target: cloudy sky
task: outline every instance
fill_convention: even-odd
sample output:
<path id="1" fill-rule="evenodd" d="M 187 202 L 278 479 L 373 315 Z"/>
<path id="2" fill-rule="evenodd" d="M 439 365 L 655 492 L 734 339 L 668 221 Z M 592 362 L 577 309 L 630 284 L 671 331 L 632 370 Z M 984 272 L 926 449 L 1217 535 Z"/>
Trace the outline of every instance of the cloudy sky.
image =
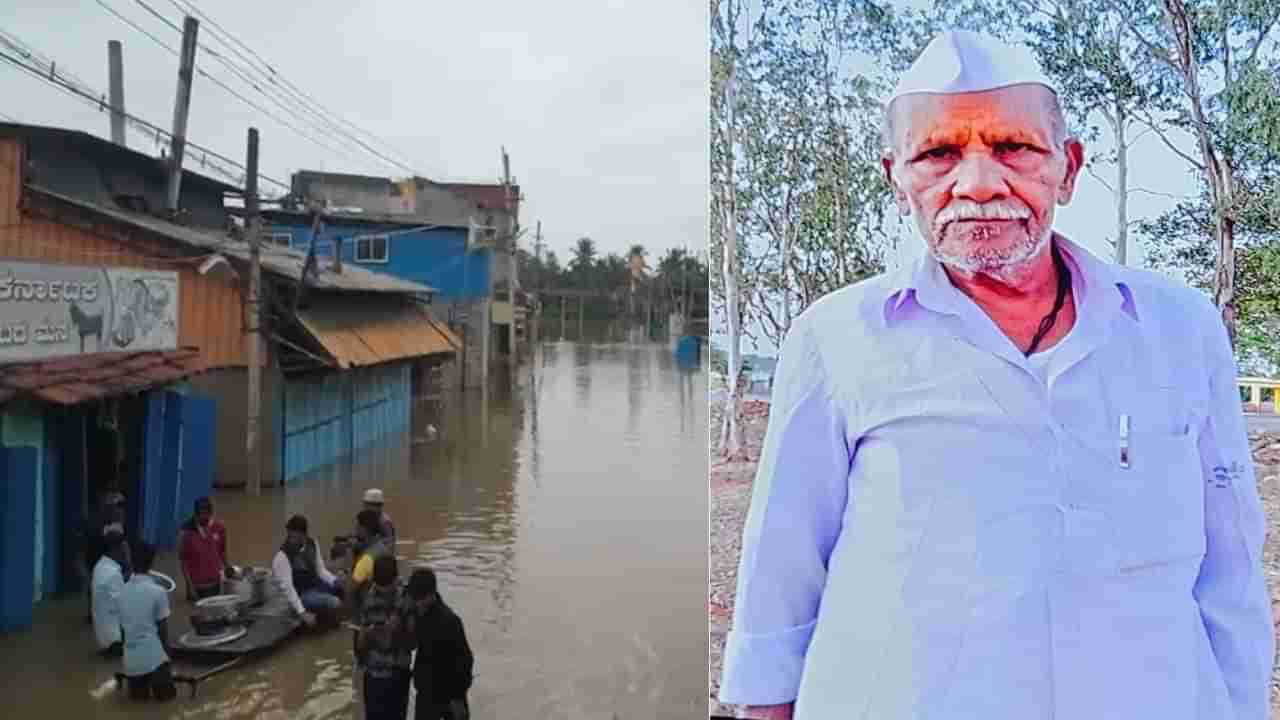
<path id="1" fill-rule="evenodd" d="M 195 78 L 188 133 L 190 140 L 243 164 L 247 127 L 260 128 L 262 175 L 284 182 L 299 168 L 402 177 L 411 169 L 435 179 L 494 181 L 502 177 L 501 145 L 509 150 L 512 172 L 525 194 L 522 225 L 543 224 L 544 244 L 564 260 L 575 239 L 589 235 L 603 252 L 624 252 L 633 242 L 645 245 L 654 260 L 669 247 L 705 248 L 707 168 L 707 4 L 685 0 L 592 0 L 554 4 L 482 0 L 459 3 L 357 0 L 318 0 L 303 11 L 298 4 L 228 0 L 11 0 L 0 4 L 0 28 L 100 93 L 107 90 L 107 42 L 123 42 L 126 109 L 168 131 L 172 121 L 178 62 L 175 55 L 110 13 L 112 9 L 172 48 L 180 47 L 181 34 L 155 15 L 181 28 L 185 5 L 193 5 L 213 22 L 201 21 L 197 66 L 209 75 Z M 109 138 L 109 118 L 96 108 L 0 61 L 0 115 L 19 122 L 74 128 Z M 131 129 L 130 147 L 158 154 L 156 140 Z M 274 83 L 264 68 L 263 59 L 278 73 Z M 200 171 L 197 152 L 185 166 Z M 380 159 L 350 136 L 388 157 Z M 263 193 L 280 191 L 264 179 Z M 337 115 L 321 121 L 312 110 Z M 260 107 L 256 110 L 217 82 Z"/>

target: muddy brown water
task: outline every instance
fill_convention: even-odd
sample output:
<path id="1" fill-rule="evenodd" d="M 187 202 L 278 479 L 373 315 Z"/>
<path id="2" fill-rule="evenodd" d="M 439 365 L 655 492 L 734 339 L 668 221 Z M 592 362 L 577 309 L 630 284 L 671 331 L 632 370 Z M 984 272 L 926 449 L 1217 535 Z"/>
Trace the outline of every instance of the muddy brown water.
<path id="1" fill-rule="evenodd" d="M 399 534 L 397 554 L 406 563 L 426 563 L 438 571 L 443 597 L 463 617 L 477 661 L 471 699 L 473 717 L 629 720 L 697 717 L 706 710 L 706 668 L 707 370 L 680 368 L 666 345 L 544 343 L 520 371 L 515 389 L 497 378 L 491 390 L 450 395 L 440 418 L 419 410 L 411 434 L 310 476 L 285 490 L 267 490 L 255 499 L 237 491 L 218 491 L 213 500 L 228 528 L 233 563 L 265 566 L 279 545 L 287 516 L 304 512 L 322 546 L 351 528 L 364 489 L 382 487 Z M 0 717 L 99 718 L 358 718 L 364 716 L 354 689 L 350 634 L 338 631 L 295 638 L 280 649 L 203 682 L 194 700 L 181 685 L 179 699 L 166 705 L 132 703 L 112 688 L 113 662 L 94 658 L 92 629 L 84 623 L 84 598 L 65 596 L 39 606 L 33 630 L 0 637 L 4 675 Z M 173 630 L 187 629 L 188 606 L 180 590 L 173 594 Z M 177 578 L 176 560 L 168 552 L 157 568 Z M 428 422 L 440 429 L 434 440 L 426 440 Z"/>

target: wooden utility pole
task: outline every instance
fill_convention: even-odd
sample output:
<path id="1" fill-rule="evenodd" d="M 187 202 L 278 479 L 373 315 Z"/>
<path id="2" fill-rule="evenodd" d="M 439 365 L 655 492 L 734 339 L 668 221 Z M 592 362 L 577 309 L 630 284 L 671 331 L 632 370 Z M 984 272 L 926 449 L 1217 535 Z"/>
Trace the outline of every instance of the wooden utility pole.
<path id="1" fill-rule="evenodd" d="M 261 316 L 260 299 L 260 243 L 261 239 L 258 194 L 258 132 L 256 128 L 249 128 L 247 153 L 245 198 L 247 237 L 250 253 L 250 271 L 246 307 L 246 318 L 248 353 L 248 384 L 246 437 L 247 469 L 246 485 L 250 494 L 260 494 L 261 484 L 260 450 L 258 445 L 260 408 L 261 342 L 259 325 Z"/>
<path id="2" fill-rule="evenodd" d="M 112 142 L 123 147 L 127 145 L 125 126 L 125 110 L 123 84 L 123 77 L 122 46 L 119 40 L 108 41 L 109 69 L 109 84 L 110 126 Z"/>
<path id="3" fill-rule="evenodd" d="M 190 106 L 198 31 L 198 20 L 188 15 L 184 20 L 179 72 L 174 113 L 167 199 L 168 210 L 174 214 L 179 210 L 179 203 L 186 132 Z"/>
<path id="4" fill-rule="evenodd" d="M 518 364 L 516 332 L 517 245 L 518 223 L 516 218 L 517 201 L 511 179 L 509 157 L 504 147 L 502 153 L 505 192 L 508 221 L 508 230 L 510 238 L 508 283 L 511 314 L 508 330 L 509 350 L 508 359 L 511 370 L 510 378 L 513 383 L 515 379 L 514 371 Z"/>

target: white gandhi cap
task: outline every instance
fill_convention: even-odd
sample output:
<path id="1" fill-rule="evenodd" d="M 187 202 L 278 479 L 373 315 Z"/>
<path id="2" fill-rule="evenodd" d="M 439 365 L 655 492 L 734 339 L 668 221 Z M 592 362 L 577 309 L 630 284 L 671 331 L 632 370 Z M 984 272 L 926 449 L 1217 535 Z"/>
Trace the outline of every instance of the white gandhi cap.
<path id="1" fill-rule="evenodd" d="M 986 91 L 1022 84 L 1040 84 L 1054 91 L 1053 86 L 1041 69 L 1035 57 L 1027 48 L 1010 46 L 991 37 L 967 31 L 947 31 L 935 37 L 900 79 L 890 102 L 904 95 L 921 93 L 940 94 L 955 94 Z"/>
<path id="2" fill-rule="evenodd" d="M 364 494 L 363 501 L 367 503 L 378 504 L 382 504 L 384 500 L 383 492 L 379 489 L 373 488 L 368 490 Z"/>

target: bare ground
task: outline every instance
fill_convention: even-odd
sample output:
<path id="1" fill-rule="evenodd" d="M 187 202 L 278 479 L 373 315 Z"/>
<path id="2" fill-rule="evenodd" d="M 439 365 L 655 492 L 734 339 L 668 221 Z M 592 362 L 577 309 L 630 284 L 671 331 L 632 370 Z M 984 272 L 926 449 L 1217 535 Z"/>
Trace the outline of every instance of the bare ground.
<path id="1" fill-rule="evenodd" d="M 711 409 L 712 457 L 710 484 L 710 575 L 708 602 L 710 637 L 710 714 L 732 715 L 732 709 L 717 702 L 725 637 L 731 621 L 742 530 L 750 502 L 755 470 L 767 420 L 768 403 L 746 400 L 744 407 L 745 450 L 740 456 L 729 461 L 721 459 L 718 442 L 723 403 L 713 401 Z M 1268 520 L 1267 541 L 1264 550 L 1264 563 L 1275 608 L 1280 601 L 1280 432 L 1251 432 L 1250 438 L 1259 490 Z M 1272 679 L 1272 716 L 1280 719 L 1280 667 Z M 1280 621 L 1280 610 L 1275 614 Z"/>

